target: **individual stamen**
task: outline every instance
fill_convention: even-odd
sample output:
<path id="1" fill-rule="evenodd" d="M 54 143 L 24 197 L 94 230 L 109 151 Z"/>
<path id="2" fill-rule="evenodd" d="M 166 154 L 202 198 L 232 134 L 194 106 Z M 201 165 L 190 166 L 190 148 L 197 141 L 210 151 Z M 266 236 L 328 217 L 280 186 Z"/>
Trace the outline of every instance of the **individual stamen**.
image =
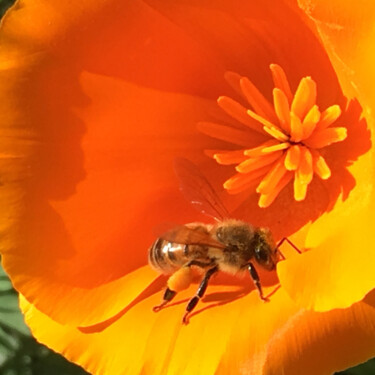
<path id="1" fill-rule="evenodd" d="M 284 165 L 285 155 L 284 156 L 284 157 L 278 160 L 267 174 L 262 180 L 260 184 L 258 186 L 256 190 L 259 193 L 265 194 L 269 194 L 277 185 L 288 171 L 286 169 Z"/>
<path id="2" fill-rule="evenodd" d="M 342 115 L 339 105 L 332 105 L 321 112 L 316 103 L 317 89 L 315 81 L 309 76 L 301 79 L 294 95 L 293 95 L 285 73 L 279 65 L 271 63 L 270 67 L 275 87 L 272 92 L 273 96 L 273 106 L 254 85 L 249 79 L 232 72 L 226 72 L 225 77 L 232 87 L 246 99 L 251 109 L 226 96 L 219 97 L 218 104 L 227 114 L 237 121 L 234 127 L 212 123 L 199 123 L 201 131 L 217 139 L 237 145 L 241 149 L 209 151 L 209 155 L 222 165 L 236 165 L 237 174 L 225 181 L 224 187 L 231 195 L 250 189 L 254 189 L 260 194 L 259 207 L 268 207 L 286 185 L 293 179 L 294 199 L 299 202 L 305 199 L 308 187 L 315 174 L 324 180 L 331 176 L 331 170 L 324 157 L 317 150 L 346 139 L 348 130 L 344 127 L 333 127 L 332 124 Z M 255 140 L 259 140 L 258 146 L 254 147 Z M 265 141 L 259 134 L 270 139 Z"/>
<path id="3" fill-rule="evenodd" d="M 303 132 L 302 136 L 302 140 L 306 139 L 311 136 L 315 129 L 317 124 L 320 119 L 320 112 L 317 105 L 314 105 L 307 114 L 304 119 L 302 124 Z"/>
<path id="4" fill-rule="evenodd" d="M 294 197 L 296 201 L 301 201 L 305 199 L 307 191 L 307 188 L 308 184 L 301 180 L 301 175 L 296 172 L 295 171 L 294 184 Z"/>
<path id="5" fill-rule="evenodd" d="M 292 102 L 293 96 L 286 76 L 284 71 L 279 65 L 275 64 L 271 64 L 270 67 L 271 72 L 275 87 L 279 89 L 284 93 L 287 98 L 289 104 Z"/>
<path id="6" fill-rule="evenodd" d="M 252 173 L 253 174 L 246 174 L 238 173 L 233 176 L 226 181 L 225 182 L 223 186 L 226 189 L 230 192 L 236 191 L 237 192 L 242 188 L 249 185 L 250 184 L 259 184 L 259 179 L 263 177 L 267 172 L 269 167 L 265 166 L 267 167 L 260 168 Z"/>
<path id="7" fill-rule="evenodd" d="M 299 145 L 292 145 L 287 151 L 285 160 L 284 164 L 286 169 L 290 171 L 298 170 L 297 169 L 299 165 L 301 151 Z"/>
<path id="8" fill-rule="evenodd" d="M 261 194 L 258 203 L 259 207 L 265 208 L 272 204 L 273 202 L 279 194 L 284 188 L 291 180 L 293 178 L 293 174 L 290 172 L 286 173 L 276 186 L 270 193 L 266 194 Z"/>
<path id="9" fill-rule="evenodd" d="M 294 142 L 300 142 L 302 139 L 303 135 L 303 131 L 302 124 L 300 118 L 296 116 L 292 111 L 291 113 L 291 125 L 290 123 L 291 131 L 291 140 Z"/>
<path id="10" fill-rule="evenodd" d="M 320 178 L 324 180 L 328 179 L 331 175 L 331 171 L 324 158 L 324 157 L 317 152 L 313 152 L 313 170 Z"/>
<path id="11" fill-rule="evenodd" d="M 233 151 L 228 151 L 217 153 L 214 154 L 213 157 L 219 164 L 223 165 L 227 165 L 238 164 L 248 159 L 248 157 L 244 155 L 244 150 L 235 150 Z"/>
<path id="12" fill-rule="evenodd" d="M 316 99 L 316 85 L 314 81 L 310 77 L 302 78 L 293 99 L 291 107 L 291 111 L 302 120 L 303 120 L 307 113 L 315 103 Z"/>
<path id="13" fill-rule="evenodd" d="M 289 104 L 288 99 L 283 91 L 277 88 L 276 87 L 273 91 L 274 105 L 276 114 L 279 120 L 281 128 L 288 133 L 290 133 L 290 108 Z"/>
<path id="14" fill-rule="evenodd" d="M 273 152 L 286 149 L 290 147 L 290 143 L 286 142 L 284 143 L 279 143 L 276 145 L 265 147 L 262 150 L 262 154 L 272 153 Z"/>
<path id="15" fill-rule="evenodd" d="M 240 130 L 232 127 L 210 122 L 200 122 L 197 126 L 200 131 L 210 136 L 215 136 L 215 138 L 234 144 L 240 146 L 248 146 L 253 140 L 253 135 L 243 130 Z"/>
<path id="16" fill-rule="evenodd" d="M 275 120 L 275 114 L 274 110 L 271 105 L 264 97 L 248 78 L 242 77 L 240 81 L 240 85 L 243 93 L 255 112 L 269 121 L 272 122 Z"/>
<path id="17" fill-rule="evenodd" d="M 224 73 L 224 78 L 233 89 L 233 90 L 239 94 L 244 97 L 240 84 L 240 79 L 243 77 L 237 73 L 230 71 L 228 71 Z"/>
<path id="18" fill-rule="evenodd" d="M 298 176 L 300 181 L 305 184 L 307 185 L 311 182 L 313 175 L 313 170 L 312 157 L 311 153 L 308 148 L 302 146 L 301 148 L 300 146 L 300 152 L 301 152 L 299 165 L 296 171 L 296 173 Z"/>
<path id="19" fill-rule="evenodd" d="M 247 113 L 247 109 L 240 104 L 236 101 L 230 98 L 225 96 L 220 96 L 217 101 L 219 106 L 229 115 L 251 129 L 263 134 L 262 126 L 259 122 L 252 119 Z"/>
<path id="20" fill-rule="evenodd" d="M 277 128 L 277 126 L 273 123 L 251 110 L 247 110 L 247 114 L 252 118 L 257 121 L 261 124 L 267 127 L 273 128 L 271 127 Z"/>
<path id="21" fill-rule="evenodd" d="M 263 151 L 264 149 L 265 148 L 277 145 L 280 143 L 277 140 L 273 139 L 269 141 L 264 143 L 259 146 L 249 149 L 248 149 L 244 151 L 244 155 L 245 155 L 252 158 L 264 155 Z"/>
<path id="22" fill-rule="evenodd" d="M 276 152 L 252 159 L 252 158 L 245 161 L 241 163 L 235 168 L 238 172 L 243 173 L 248 173 L 265 166 L 271 164 L 275 161 L 282 155 L 282 151 L 276 151 Z"/>
<path id="23" fill-rule="evenodd" d="M 317 130 L 322 130 L 328 127 L 332 124 L 340 117 L 341 113 L 341 109 L 338 105 L 334 105 L 329 107 L 324 111 L 322 112 L 320 120 L 318 124 L 317 125 Z"/>
<path id="24" fill-rule="evenodd" d="M 328 128 L 314 132 L 311 137 L 310 137 L 303 142 L 310 147 L 316 149 L 322 148 L 337 142 L 343 141 L 347 136 L 347 129 L 342 127 L 337 127 L 333 128 Z"/>
<path id="25" fill-rule="evenodd" d="M 265 126 L 264 125 L 263 130 L 274 138 L 280 141 L 281 142 L 288 141 L 289 139 L 290 138 L 277 128 L 275 127 L 269 127 Z"/>

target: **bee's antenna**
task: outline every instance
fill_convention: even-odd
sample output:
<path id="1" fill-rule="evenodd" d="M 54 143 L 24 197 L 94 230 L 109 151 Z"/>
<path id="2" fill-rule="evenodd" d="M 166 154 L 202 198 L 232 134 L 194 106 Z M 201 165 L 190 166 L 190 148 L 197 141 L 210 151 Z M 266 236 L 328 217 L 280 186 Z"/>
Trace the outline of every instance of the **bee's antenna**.
<path id="1" fill-rule="evenodd" d="M 286 237 L 283 237 L 279 242 L 276 247 L 276 251 L 280 253 L 278 254 L 281 254 L 282 258 L 285 259 L 285 257 L 282 253 L 279 248 L 284 243 L 282 242 L 286 241 L 300 254 L 302 253 L 300 249 L 295 245 Z"/>
<path id="2" fill-rule="evenodd" d="M 280 255 L 282 260 L 285 260 L 286 259 L 283 253 L 277 248 L 276 247 L 276 252 L 280 254 L 278 255 Z"/>

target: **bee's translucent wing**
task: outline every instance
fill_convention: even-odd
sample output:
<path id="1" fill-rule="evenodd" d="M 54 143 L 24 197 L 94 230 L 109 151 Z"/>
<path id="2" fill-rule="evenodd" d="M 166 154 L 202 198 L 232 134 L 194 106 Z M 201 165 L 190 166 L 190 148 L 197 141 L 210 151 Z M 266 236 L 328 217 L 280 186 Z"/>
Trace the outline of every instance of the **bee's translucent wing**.
<path id="1" fill-rule="evenodd" d="M 215 247 L 215 248 L 224 249 L 225 245 L 211 237 L 212 236 L 208 233 L 200 230 L 196 228 L 183 225 L 177 226 L 160 235 L 160 238 L 170 242 L 175 243 L 190 245 L 197 245 Z"/>
<path id="2" fill-rule="evenodd" d="M 180 182 L 180 189 L 187 200 L 197 209 L 201 212 L 212 217 L 218 221 L 231 217 L 212 186 L 196 165 L 186 159 L 179 158 L 174 161 L 175 172 Z"/>

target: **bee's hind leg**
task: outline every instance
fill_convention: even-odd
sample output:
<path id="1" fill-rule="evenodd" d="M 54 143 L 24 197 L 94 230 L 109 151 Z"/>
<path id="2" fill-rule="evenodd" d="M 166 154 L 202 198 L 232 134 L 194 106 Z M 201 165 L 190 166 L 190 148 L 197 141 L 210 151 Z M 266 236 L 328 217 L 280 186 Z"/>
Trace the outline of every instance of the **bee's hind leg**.
<path id="1" fill-rule="evenodd" d="M 153 307 L 153 311 L 156 312 L 160 311 L 163 307 L 175 297 L 177 293 L 183 290 L 188 288 L 191 284 L 193 276 L 191 272 L 191 266 L 197 266 L 202 268 L 206 268 L 213 263 L 207 263 L 195 260 L 191 260 L 178 270 L 169 277 L 165 291 L 163 296 L 163 300 L 161 304 Z"/>
<path id="2" fill-rule="evenodd" d="M 163 296 L 163 300 L 161 304 L 153 307 L 153 311 L 156 312 L 160 311 L 163 307 L 164 306 L 174 298 L 177 293 L 177 292 L 172 290 L 167 287 L 165 291 Z"/>
<path id="3" fill-rule="evenodd" d="M 218 266 L 215 266 L 207 270 L 204 277 L 199 286 L 195 296 L 191 298 L 187 305 L 185 314 L 184 315 L 182 321 L 184 324 L 188 324 L 188 316 L 193 310 L 197 304 L 199 300 L 203 297 L 208 285 L 209 280 L 213 274 L 217 272 L 218 270 Z"/>

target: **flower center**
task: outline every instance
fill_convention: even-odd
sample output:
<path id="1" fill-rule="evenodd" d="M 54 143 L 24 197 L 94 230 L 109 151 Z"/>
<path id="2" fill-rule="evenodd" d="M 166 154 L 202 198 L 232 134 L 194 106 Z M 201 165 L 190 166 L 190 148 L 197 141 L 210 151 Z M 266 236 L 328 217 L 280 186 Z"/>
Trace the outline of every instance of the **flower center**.
<path id="1" fill-rule="evenodd" d="M 324 180 L 331 176 L 331 171 L 320 150 L 336 142 L 343 141 L 347 136 L 347 129 L 343 127 L 336 127 L 330 126 L 341 116 L 341 108 L 337 105 L 332 105 L 321 112 L 316 104 L 317 89 L 315 81 L 310 77 L 302 77 L 294 96 L 282 67 L 272 63 L 270 67 L 275 87 L 273 91 L 273 105 L 269 102 L 247 77 L 243 77 L 233 72 L 227 72 L 225 77 L 229 83 L 250 104 L 250 110 L 238 102 L 226 96 L 218 97 L 218 105 L 230 116 L 238 122 L 238 126 L 229 126 L 206 122 L 197 124 L 200 130 L 211 137 L 231 143 L 241 147 L 237 150 L 213 151 L 212 156 L 220 165 L 235 165 L 237 173 L 227 180 L 223 186 L 230 194 L 236 194 L 248 190 L 254 190 L 261 195 L 258 203 L 260 207 L 266 207 L 270 205 L 289 182 L 293 181 L 294 189 L 294 199 L 299 202 L 305 199 L 308 187 L 315 175 Z M 267 139 L 256 147 L 248 148 L 251 139 L 257 133 L 264 135 Z"/>

